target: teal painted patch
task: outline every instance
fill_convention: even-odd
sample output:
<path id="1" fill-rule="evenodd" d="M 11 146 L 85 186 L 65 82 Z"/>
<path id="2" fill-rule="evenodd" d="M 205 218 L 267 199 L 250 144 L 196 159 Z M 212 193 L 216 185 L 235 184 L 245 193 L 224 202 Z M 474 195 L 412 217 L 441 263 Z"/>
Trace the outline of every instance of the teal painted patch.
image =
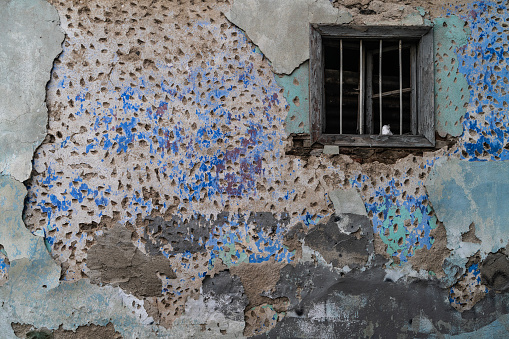
<path id="1" fill-rule="evenodd" d="M 446 18 L 437 18 L 434 22 L 434 40 L 435 60 L 436 64 L 435 71 L 435 97 L 436 129 L 441 137 L 448 135 L 459 136 L 463 133 L 463 127 L 459 119 L 467 113 L 466 105 L 469 101 L 469 93 L 467 81 L 465 77 L 458 69 L 459 63 L 457 53 L 458 49 L 464 47 L 468 42 L 470 34 L 470 30 L 463 20 L 455 16 L 451 16 Z"/>
<path id="2" fill-rule="evenodd" d="M 509 240 L 509 210 L 507 206 L 507 198 L 509 194 L 509 164 L 505 162 L 471 162 L 452 159 L 439 161 L 430 174 L 426 186 L 430 200 L 438 218 L 443 222 L 447 232 L 449 249 L 456 249 L 462 244 L 461 235 L 469 231 L 469 226 L 473 221 L 475 225 L 475 234 L 481 241 L 481 254 L 484 255 L 490 252 L 495 252 L 501 248 L 505 247 Z"/>
<path id="3" fill-rule="evenodd" d="M 407 262 L 409 257 L 413 256 L 415 250 L 425 248 L 429 250 L 434 242 L 434 238 L 430 235 L 431 231 L 437 227 L 437 221 L 432 212 L 432 208 L 427 203 L 428 198 L 426 194 L 416 195 L 406 194 L 400 185 L 396 185 L 396 180 L 392 179 L 385 188 L 380 187 L 375 190 L 374 196 L 377 198 L 371 203 L 365 203 L 366 210 L 372 214 L 373 232 L 379 235 L 383 243 L 387 245 L 387 253 L 391 256 L 399 258 L 401 264 Z M 355 186 L 360 184 L 357 180 L 351 183 Z M 362 181 L 369 180 L 366 176 Z"/>
<path id="4" fill-rule="evenodd" d="M 292 133 L 310 133 L 309 122 L 309 73 L 308 62 L 305 62 L 295 69 L 291 75 L 280 76 L 276 75 L 275 78 L 278 85 L 284 88 L 284 96 L 288 102 L 289 111 L 285 121 L 285 131 L 288 135 Z"/>

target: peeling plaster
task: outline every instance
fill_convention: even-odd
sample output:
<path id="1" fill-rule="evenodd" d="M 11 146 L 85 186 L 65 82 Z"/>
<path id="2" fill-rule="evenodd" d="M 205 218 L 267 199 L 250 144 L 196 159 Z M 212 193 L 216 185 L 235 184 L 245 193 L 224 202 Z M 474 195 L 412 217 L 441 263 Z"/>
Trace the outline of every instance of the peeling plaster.
<path id="1" fill-rule="evenodd" d="M 430 176 L 432 193 L 422 192 L 424 181 L 435 160 L 434 155 L 407 158 L 392 167 L 355 165 L 349 157 L 310 157 L 306 159 L 283 156 L 284 136 L 282 125 L 284 101 L 277 97 L 281 89 L 273 84 L 273 74 L 264 75 L 262 57 L 237 28 L 224 28 L 220 20 L 215 26 L 206 21 L 205 7 L 181 10 L 185 19 L 165 10 L 170 22 L 184 26 L 182 36 L 169 29 L 164 38 L 185 49 L 183 36 L 220 35 L 223 53 L 212 52 L 214 59 L 204 53 L 214 42 L 199 50 L 202 66 L 192 65 L 197 47 L 174 53 L 174 64 L 163 59 L 149 60 L 147 49 L 129 50 L 131 44 L 145 44 L 142 36 L 116 44 L 92 65 L 93 72 L 102 67 L 99 61 L 123 59 L 125 67 L 108 66 L 108 89 L 102 81 L 95 90 L 88 68 L 73 69 L 68 62 L 90 62 L 96 57 L 92 43 L 99 47 L 103 38 L 80 38 L 84 30 L 75 26 L 74 11 L 68 11 L 69 54 L 83 41 L 83 59 L 74 56 L 61 58 L 54 74 L 62 78 L 50 84 L 54 108 L 52 125 L 58 141 L 49 141 L 38 151 L 37 172 L 29 204 L 40 207 L 38 237 L 30 234 L 21 218 L 26 189 L 10 176 L 0 177 L 0 239 L 11 245 L 4 248 L 10 262 L 8 282 L 0 289 L 0 331 L 12 338 L 12 322 L 32 324 L 36 327 L 74 329 L 88 324 L 111 325 L 125 337 L 237 337 L 269 331 L 268 337 L 333 337 L 340 331 L 355 337 L 398 333 L 404 336 L 438 336 L 482 329 L 478 333 L 502 335 L 508 295 L 486 292 L 476 284 L 464 283 L 466 296 L 472 292 L 486 293 L 461 315 L 449 305 L 443 283 L 454 284 L 459 277 L 466 281 L 480 276 L 473 264 L 464 272 L 471 254 L 509 232 L 505 228 L 495 231 L 496 239 L 490 238 L 494 222 L 487 223 L 488 217 L 506 218 L 500 197 L 507 194 L 503 185 L 508 175 L 502 166 L 458 164 Z M 164 279 L 160 298 L 139 299 L 112 285 L 95 286 L 86 277 L 87 242 L 110 232 L 105 229 L 120 222 L 137 230 L 124 237 L 130 253 L 147 252 L 147 257 L 164 253 L 179 279 Z M 280 23 L 281 10 L 303 16 L 306 26 L 318 16 L 349 18 L 326 1 L 300 2 L 236 1 L 231 10 L 242 4 L 273 23 L 252 21 L 263 26 L 292 27 L 292 17 Z M 440 283 L 422 262 L 411 267 L 404 262 L 418 253 L 422 257 L 438 247 L 435 235 L 445 238 L 433 213 L 435 202 L 440 210 L 435 213 L 445 222 L 453 253 L 444 263 L 445 278 Z M 372 1 L 369 6 L 380 11 L 394 7 L 395 13 L 384 13 L 384 19 L 399 18 L 401 23 L 422 23 L 422 14 L 411 14 L 409 6 Z M 49 247 L 56 253 L 64 247 L 72 248 L 72 257 L 58 257 L 63 263 L 75 266 L 78 282 L 59 282 L 60 268 L 47 252 Z M 304 64 L 289 77 L 282 78 L 286 101 L 305 94 L 301 87 L 306 74 Z M 169 308 L 175 320 L 170 330 L 155 325 L 154 307 L 164 309 L 177 302 L 184 304 L 183 314 Z M 345 260 L 341 248 L 349 243 L 360 243 L 351 247 L 361 255 L 366 267 L 332 267 Z M 472 207 L 464 218 L 479 214 L 474 224 L 456 225 L 442 217 L 457 207 Z M 371 254 L 372 232 L 387 248 L 387 254 L 401 260 L 383 271 L 383 249 Z M 302 133 L 306 105 L 284 107 L 297 117 L 287 131 Z M 136 65 L 141 53 L 144 71 L 124 83 L 123 72 Z M 96 15 L 88 33 L 102 32 L 101 15 Z M 291 251 L 284 241 L 290 230 L 299 229 Z M 442 259 L 448 252 L 441 247 L 429 260 Z M 277 45 L 278 37 L 271 36 L 259 44 Z M 457 205 L 440 206 L 448 193 Z M 201 111 L 190 109 L 189 101 L 196 99 Z M 323 243 L 341 241 L 334 254 L 326 252 L 336 245 Z M 258 305 L 245 310 L 247 296 Z M 474 199 L 464 206 L 459 198 L 469 195 Z M 236 143 L 222 149 L 216 145 L 230 140 Z M 174 201 L 158 203 L 167 192 Z M 301 262 L 293 260 L 299 251 L 304 252 Z M 434 153 L 444 161 L 451 153 Z M 70 153 L 76 153 L 76 163 L 68 162 Z M 66 244 L 55 245 L 56 233 Z M 82 125 L 58 125 L 73 120 Z M 241 278 L 232 277 L 226 272 L 227 267 Z M 315 251 L 299 242 L 308 240 Z M 480 11 L 468 14 L 473 18 L 484 14 Z M 148 148 L 138 153 L 142 140 Z M 92 11 L 84 4 L 78 12 Z M 190 15 L 199 12 L 197 24 Z M 74 126 L 83 127 L 84 132 L 76 133 Z M 304 3 L 312 6 L 298 13 Z M 139 170 L 148 176 L 133 176 Z M 330 218 L 326 227 L 319 221 Z M 57 106 L 67 100 L 71 106 Z M 235 107 L 247 107 L 248 114 Z M 204 277 L 215 270 L 216 277 Z M 330 192 L 338 187 L 353 188 Z M 227 72 L 219 64 L 228 64 Z M 150 33 L 151 25 L 142 28 Z"/>
<path id="2" fill-rule="evenodd" d="M 509 167 L 506 162 L 469 162 L 453 159 L 445 159 L 436 163 L 426 183 L 426 188 L 433 208 L 439 220 L 444 223 L 447 233 L 447 240 L 448 248 L 458 251 L 459 256 L 465 258 L 480 250 L 483 258 L 490 252 L 495 252 L 506 246 L 509 240 L 509 213 L 506 204 L 506 200 L 509 195 Z M 462 243 L 462 234 L 467 233 L 472 222 L 475 224 L 475 236 L 481 240 L 480 244 Z"/>
<path id="3" fill-rule="evenodd" d="M 64 34 L 59 25 L 59 17 L 54 7 L 42 0 L 20 0 L 14 1 L 0 0 L 0 25 L 0 76 L 0 146 L 0 174 L 10 175 L 20 181 L 28 179 L 32 169 L 31 164 L 33 153 L 46 136 L 47 112 L 45 101 L 46 94 L 45 85 L 50 79 L 50 73 L 55 57 L 62 51 L 61 44 L 64 38 Z"/>
<path id="4" fill-rule="evenodd" d="M 26 227 L 22 220 L 22 213 L 24 205 L 24 200 L 27 192 L 25 186 L 18 181 L 6 176 L 0 176 L 0 239 L 11 264 L 10 270 L 10 281 L 15 278 L 13 268 L 17 260 L 28 259 L 35 270 L 36 268 L 41 276 L 36 276 L 38 281 L 43 281 L 48 288 L 52 288 L 58 286 L 60 275 L 60 268 L 53 260 L 47 250 L 44 238 L 32 235 Z"/>
<path id="5" fill-rule="evenodd" d="M 137 324 L 137 317 L 128 309 L 124 307 L 122 295 L 118 290 L 111 287 L 100 288 L 89 284 L 86 280 L 73 284 L 60 284 L 60 268 L 51 257 L 44 243 L 44 238 L 32 235 L 26 228 L 21 218 L 26 191 L 24 185 L 13 179 L 0 175 L 0 236 L 6 252 L 10 260 L 9 279 L 5 285 L 0 288 L 0 299 L 2 311 L 0 315 L 0 329 L 7 337 L 16 338 L 11 327 L 11 322 L 18 322 L 31 324 L 38 328 L 45 327 L 54 330 L 64 323 L 64 329 L 75 329 L 79 326 L 91 323 L 106 325 L 110 318 L 117 329 L 126 337 L 142 334 L 147 338 L 154 337 L 152 331 Z"/>
<path id="6" fill-rule="evenodd" d="M 225 15 L 230 21 L 246 32 L 249 38 L 259 47 L 262 52 L 271 62 L 276 74 L 290 74 L 301 64 L 309 59 L 309 23 L 342 24 L 350 22 L 353 17 L 347 12 L 333 7 L 329 0 L 304 0 L 300 1 L 288 0 L 277 1 L 267 0 L 235 0 L 229 12 Z"/>

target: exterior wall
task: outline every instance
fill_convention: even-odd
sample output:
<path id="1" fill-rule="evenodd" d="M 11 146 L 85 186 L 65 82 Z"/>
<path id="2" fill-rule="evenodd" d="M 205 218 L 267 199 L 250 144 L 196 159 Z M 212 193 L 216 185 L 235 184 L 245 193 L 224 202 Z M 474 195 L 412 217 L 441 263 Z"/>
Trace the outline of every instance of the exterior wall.
<path id="1" fill-rule="evenodd" d="M 7 337 L 29 337 L 38 333 L 60 338 L 113 337 L 135 338 L 238 337 L 506 337 L 508 328 L 509 226 L 505 202 L 509 194 L 507 86 L 508 79 L 507 4 L 483 1 L 463 2 L 417 1 L 405 6 L 396 1 L 259 0 L 207 1 L 78 1 L 0 0 L 0 25 L 7 34 L 0 38 L 0 60 L 4 91 L 0 98 L 0 137 L 2 141 L 0 187 L 0 328 Z M 321 146 L 302 143 L 309 131 L 308 88 L 308 23 L 434 25 L 435 43 L 435 99 L 437 146 L 435 150 L 323 150 Z"/>

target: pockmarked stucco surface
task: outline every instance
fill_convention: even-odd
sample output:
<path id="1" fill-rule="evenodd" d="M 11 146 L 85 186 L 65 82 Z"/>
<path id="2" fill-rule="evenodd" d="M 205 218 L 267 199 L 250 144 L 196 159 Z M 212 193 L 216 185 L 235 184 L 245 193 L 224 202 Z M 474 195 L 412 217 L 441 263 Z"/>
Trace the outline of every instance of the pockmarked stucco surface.
<path id="1" fill-rule="evenodd" d="M 450 17 L 434 19 L 434 47 L 436 52 L 435 57 L 435 89 L 436 130 L 440 136 L 445 137 L 446 135 L 457 136 L 461 136 L 463 132 L 462 119 L 466 114 L 469 101 L 468 89 L 469 89 L 465 74 L 461 73 L 458 68 L 460 67 L 457 54 L 466 48 L 470 34 L 470 28 L 465 21 L 455 15 L 451 15 Z"/>
<path id="2" fill-rule="evenodd" d="M 506 4 L 486 2 L 444 4 L 422 1 L 404 5 L 395 1 L 232 1 L 186 1 L 104 1 L 39 3 L 60 17 L 61 28 L 66 34 L 62 53 L 55 51 L 45 72 L 51 82 L 34 84 L 44 95 L 38 105 L 48 106 L 48 132 L 34 154 L 30 179 L 3 174 L 0 178 L 0 328 L 7 338 L 49 335 L 72 335 L 134 338 L 339 337 L 401 337 L 506 336 L 509 264 L 505 223 L 505 121 L 507 113 L 503 99 Z M 296 136 L 304 139 L 308 132 L 307 83 L 307 28 L 310 22 L 364 24 L 435 25 L 436 117 L 440 139 L 435 150 L 369 150 L 324 152 L 319 144 L 294 153 Z M 38 124 L 24 121 L 24 132 Z M 10 1 L 5 7 L 30 3 Z M 9 20 L 19 23 L 23 18 L 14 16 Z"/>
<path id="3" fill-rule="evenodd" d="M 32 167 L 32 157 L 35 150 L 44 139 L 46 134 L 47 112 L 45 101 L 46 94 L 45 85 L 50 79 L 50 73 L 54 58 L 62 51 L 61 44 L 65 36 L 59 25 L 59 17 L 57 11 L 44 0 L 21 0 L 13 1 L 1 0 L 0 5 L 0 80 L 0 145 L 0 174 L 9 175 L 20 181 L 28 180 Z"/>

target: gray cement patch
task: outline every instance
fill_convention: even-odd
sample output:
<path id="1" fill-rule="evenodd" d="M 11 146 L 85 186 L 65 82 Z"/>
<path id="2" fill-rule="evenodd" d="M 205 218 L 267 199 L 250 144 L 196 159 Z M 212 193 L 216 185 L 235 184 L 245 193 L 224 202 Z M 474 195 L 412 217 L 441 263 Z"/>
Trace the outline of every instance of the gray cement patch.
<path id="1" fill-rule="evenodd" d="M 150 218 L 146 218 L 150 223 L 145 227 L 144 238 L 146 242 L 145 246 L 146 252 L 155 255 L 159 253 L 162 246 L 169 243 L 172 248 L 171 254 L 181 253 L 188 251 L 193 253 L 200 252 L 205 252 L 205 248 L 204 244 L 209 238 L 212 227 L 219 223 L 227 221 L 227 214 L 223 213 L 218 216 L 216 221 L 212 222 L 200 217 L 191 219 L 186 221 L 177 216 L 172 216 L 167 221 L 161 217 Z"/>
<path id="2" fill-rule="evenodd" d="M 249 302 L 246 295 L 244 293 L 244 289 L 239 277 L 233 276 L 227 271 L 224 271 L 217 274 L 213 277 L 206 277 L 203 282 L 202 288 L 204 301 L 210 304 L 212 301 L 214 304 L 214 310 L 223 314 L 227 318 L 236 321 L 244 321 L 244 310 Z"/>
<path id="3" fill-rule="evenodd" d="M 326 224 L 319 224 L 310 231 L 304 239 L 306 245 L 321 253 L 326 261 L 336 267 L 341 268 L 347 265 L 352 268 L 358 268 L 363 266 L 367 263 L 369 256 L 373 251 L 373 233 L 370 220 L 365 216 L 353 214 L 346 214 L 344 215 L 331 217 Z M 349 229 L 353 229 L 353 232 L 360 230 L 359 236 L 352 234 L 346 234 L 340 231 L 337 223 L 344 219 L 349 225 L 344 226 Z"/>
<path id="4" fill-rule="evenodd" d="M 413 280 L 407 283 L 396 283 L 384 281 L 385 271 L 376 267 L 362 272 L 356 271 L 345 275 L 332 272 L 328 268 L 308 263 L 294 266 L 288 265 L 281 270 L 281 277 L 271 298 L 288 296 L 290 303 L 286 317 L 269 332 L 259 338 L 274 338 L 305 337 L 336 338 L 338 333 L 343 337 L 364 337 L 367 333 L 374 337 L 398 337 L 426 338 L 431 335 L 454 334 L 472 331 L 488 324 L 509 311 L 507 304 L 509 298 L 508 294 L 490 293 L 470 310 L 460 313 L 451 307 L 448 300 L 448 289 L 441 288 L 436 281 Z"/>
<path id="5" fill-rule="evenodd" d="M 509 289 L 509 262 L 508 257 L 504 254 L 499 252 L 497 253 L 490 253 L 482 263 L 480 267 L 482 283 L 486 285 L 490 288 L 498 292 L 507 292 Z"/>

